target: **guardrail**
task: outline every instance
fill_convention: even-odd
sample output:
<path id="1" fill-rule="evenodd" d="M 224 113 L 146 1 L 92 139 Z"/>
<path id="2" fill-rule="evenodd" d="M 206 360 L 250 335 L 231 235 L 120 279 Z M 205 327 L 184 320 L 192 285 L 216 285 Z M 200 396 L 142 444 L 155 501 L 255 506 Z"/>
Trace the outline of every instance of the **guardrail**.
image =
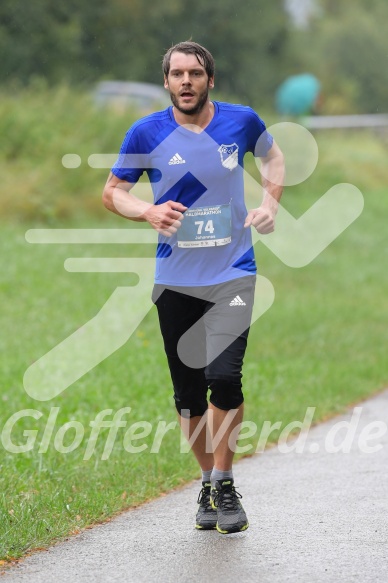
<path id="1" fill-rule="evenodd" d="M 309 130 L 347 128 L 355 129 L 360 128 L 388 128 L 388 114 L 361 114 L 359 115 L 343 115 L 321 116 L 315 116 L 303 117 L 300 122 Z"/>

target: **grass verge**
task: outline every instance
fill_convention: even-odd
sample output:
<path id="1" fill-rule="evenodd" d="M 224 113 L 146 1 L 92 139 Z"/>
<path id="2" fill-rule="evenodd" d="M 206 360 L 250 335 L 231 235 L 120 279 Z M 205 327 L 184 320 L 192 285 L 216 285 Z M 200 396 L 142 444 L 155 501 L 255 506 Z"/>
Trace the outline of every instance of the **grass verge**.
<path id="1" fill-rule="evenodd" d="M 166 431 L 158 453 L 151 453 L 158 429 L 176 421 L 167 369 L 154 308 L 149 312 L 127 343 L 56 398 L 43 403 L 30 398 L 23 389 L 22 377 L 29 365 L 93 317 L 118 286 L 125 287 L 134 283 L 127 274 L 67 273 L 62 266 L 67 257 L 151 257 L 154 249 L 91 245 L 29 245 L 23 236 L 26 230 L 38 224 L 24 220 L 20 225 L 2 221 L 0 235 L 3 252 L 1 295 L 1 397 L 0 431 L 17 411 L 34 410 L 17 422 L 11 431 L 14 445 L 30 444 L 30 450 L 17 454 L 1 448 L 0 559 L 10 560 L 108 518 L 123 509 L 137 505 L 200 475 L 191 454 L 181 453 L 179 427 Z M 290 422 L 303 419 L 308 406 L 315 407 L 314 422 L 343 411 L 346 406 L 364 398 L 386 385 L 387 377 L 385 348 L 388 332 L 382 316 L 387 311 L 385 249 L 384 244 L 386 200 L 380 163 L 384 158 L 382 145 L 368 134 L 359 135 L 369 147 L 363 157 L 360 142 L 342 134 L 319 138 L 322 159 L 314 175 L 305 184 L 285 190 L 284 205 L 298 217 L 328 188 L 339 181 L 354 182 L 364 192 L 365 208 L 360 218 L 312 263 L 301 269 L 289 269 L 259 244 L 256 249 L 260 273 L 272 281 L 276 294 L 274 306 L 252 326 L 244 371 L 244 390 L 246 398 L 246 418 L 258 426 L 257 435 L 240 443 L 251 446 L 247 453 L 253 453 L 264 420 L 281 421 L 281 428 L 272 433 L 269 441 L 276 442 L 282 429 Z M 109 420 L 122 407 L 131 407 L 123 417 L 127 425 L 118 429 L 109 458 L 103 459 L 110 428 L 102 428 L 90 456 L 86 456 L 93 422 L 99 412 L 110 409 Z M 58 222 L 55 226 L 97 228 L 126 226 L 120 218 L 107 216 Z M 58 453 L 58 446 L 69 447 L 81 425 L 84 432 L 78 447 L 67 453 Z M 57 413 L 51 434 L 46 424 Z M 123 437 L 131 425 L 133 439 Z M 123 309 L 138 309 L 129 305 Z"/>

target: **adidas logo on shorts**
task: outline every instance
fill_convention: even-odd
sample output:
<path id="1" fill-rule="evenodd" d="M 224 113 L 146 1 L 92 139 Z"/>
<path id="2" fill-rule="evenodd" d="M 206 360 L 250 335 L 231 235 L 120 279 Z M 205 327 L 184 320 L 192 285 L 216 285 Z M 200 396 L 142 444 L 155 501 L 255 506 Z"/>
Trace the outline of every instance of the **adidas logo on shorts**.
<path id="1" fill-rule="evenodd" d="M 168 163 L 169 165 L 184 164 L 187 162 L 177 153 L 170 159 L 170 160 Z"/>
<path id="2" fill-rule="evenodd" d="M 239 295 L 238 295 L 228 304 L 231 306 L 246 306 L 246 303 L 243 301 Z"/>

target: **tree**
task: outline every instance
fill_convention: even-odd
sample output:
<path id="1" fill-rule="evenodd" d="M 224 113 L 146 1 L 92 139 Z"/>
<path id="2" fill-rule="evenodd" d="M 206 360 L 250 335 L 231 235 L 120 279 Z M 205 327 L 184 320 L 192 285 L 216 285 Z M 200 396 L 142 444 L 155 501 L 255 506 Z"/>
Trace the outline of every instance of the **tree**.
<path id="1" fill-rule="evenodd" d="M 32 76 L 37 75 L 45 77 L 54 83 L 67 76 L 72 63 L 79 53 L 79 28 L 77 16 L 72 9 L 73 0 L 66 4 L 66 8 L 60 3 L 56 3 L 49 0 L 36 0 L 32 2 L 25 2 L 21 0 L 3 0 L 0 6 L 0 53 L 2 65 L 0 72 L 0 81 L 17 79 L 23 83 L 27 83 Z"/>
<path id="2" fill-rule="evenodd" d="M 388 103 L 388 39 L 385 29 L 385 23 L 388 18 L 388 5 L 385 0 L 370 0 L 367 4 L 362 0 L 345 0 L 341 2 L 334 0 L 319 0 L 320 11 L 312 20 L 308 29 L 294 32 L 291 39 L 294 44 L 294 54 L 298 56 L 295 62 L 300 70 L 307 70 L 316 75 L 322 82 L 325 110 L 329 113 L 372 112 L 385 111 Z"/>
<path id="3" fill-rule="evenodd" d="M 26 3 L 21 0 L 4 0 L 0 8 L 0 49 L 3 67 L 0 73 L 0 81 L 16 78 L 26 84 L 33 75 L 41 75 L 53 84 L 63 79 L 73 82 L 92 82 L 102 77 L 155 82 L 162 82 L 161 62 L 164 51 L 177 42 L 191 38 L 207 46 L 215 55 L 217 67 L 217 88 L 222 92 L 236 95 L 255 104 L 265 99 L 272 99 L 273 90 L 283 78 L 287 60 L 288 20 L 283 8 L 283 0 L 246 0 L 242 5 L 233 0 L 198 0 L 194 3 L 188 0 L 160 0 L 151 4 L 138 0 L 97 0 L 79 3 L 70 0 L 66 3 L 54 3 L 50 0 L 36 0 L 32 3 Z"/>

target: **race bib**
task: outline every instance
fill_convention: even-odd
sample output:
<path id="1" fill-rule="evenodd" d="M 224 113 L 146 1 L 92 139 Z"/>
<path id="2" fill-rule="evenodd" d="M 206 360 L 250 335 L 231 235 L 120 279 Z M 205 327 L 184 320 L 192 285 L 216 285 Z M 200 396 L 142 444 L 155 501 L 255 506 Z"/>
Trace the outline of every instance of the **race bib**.
<path id="1" fill-rule="evenodd" d="M 184 218 L 177 232 L 177 239 L 178 247 L 192 248 L 199 247 L 211 247 L 225 245 L 231 242 L 231 208 L 230 204 L 225 204 L 208 207 L 202 207 L 190 209 L 184 212 Z"/>

